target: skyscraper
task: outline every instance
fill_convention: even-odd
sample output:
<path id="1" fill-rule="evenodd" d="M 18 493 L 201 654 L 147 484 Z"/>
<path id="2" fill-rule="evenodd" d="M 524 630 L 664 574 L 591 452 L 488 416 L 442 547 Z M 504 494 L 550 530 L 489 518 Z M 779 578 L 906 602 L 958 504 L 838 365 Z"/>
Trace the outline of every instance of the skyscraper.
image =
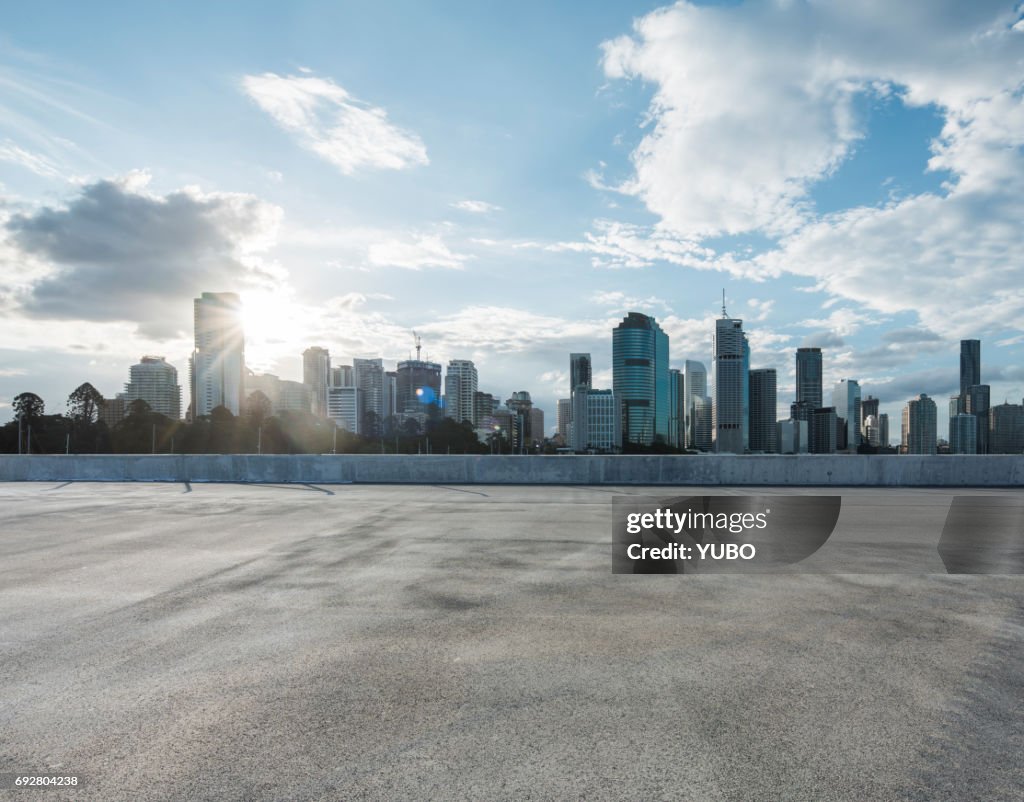
<path id="1" fill-rule="evenodd" d="M 976 438 L 977 434 L 977 422 L 975 416 L 966 414 L 951 415 L 949 426 L 949 436 L 950 454 L 977 454 Z"/>
<path id="2" fill-rule="evenodd" d="M 861 413 L 860 418 L 861 438 L 862 442 L 867 439 L 866 426 L 866 421 L 868 417 L 874 417 L 876 428 L 878 424 L 879 410 L 879 399 L 875 398 L 869 394 L 867 398 L 861 400 Z M 872 445 L 878 445 L 878 443 L 872 443 Z"/>
<path id="3" fill-rule="evenodd" d="M 207 415 L 216 407 L 223 406 L 236 416 L 242 412 L 244 384 L 244 332 L 241 317 L 241 301 L 236 293 L 204 293 L 194 301 L 194 327 L 195 333 L 194 350 L 190 358 L 190 377 L 193 419 Z"/>
<path id="4" fill-rule="evenodd" d="M 570 438 L 574 404 L 577 388 L 588 389 L 592 387 L 592 362 L 590 353 L 570 353 L 570 366 L 569 389 L 570 403 L 569 407 L 570 413 Z"/>
<path id="5" fill-rule="evenodd" d="M 837 415 L 834 407 L 819 408 L 818 407 L 811 412 L 808 424 L 809 453 L 820 454 L 831 454 L 836 452 Z"/>
<path id="6" fill-rule="evenodd" d="M 821 348 L 797 348 L 797 399 L 792 409 L 793 417 L 798 420 L 809 420 L 811 412 L 821 407 L 822 400 L 821 389 Z"/>
<path id="7" fill-rule="evenodd" d="M 996 454 L 1019 454 L 1024 453 L 1024 405 L 1005 403 L 993 406 L 989 409 L 989 453 Z"/>
<path id="8" fill-rule="evenodd" d="M 692 425 L 694 440 L 692 447 L 696 450 L 710 452 L 713 447 L 712 433 L 713 429 L 713 407 L 712 398 L 706 396 L 693 396 Z"/>
<path id="9" fill-rule="evenodd" d="M 698 398 L 703 398 L 707 396 L 707 372 L 702 362 L 687 359 L 684 364 L 685 373 L 684 378 L 684 392 L 685 418 L 683 422 L 685 433 L 685 440 L 684 444 L 686 448 L 695 449 L 700 448 L 697 444 L 694 423 L 694 407 Z"/>
<path id="10" fill-rule="evenodd" d="M 586 389 L 581 388 L 574 398 L 576 405 L 571 447 L 578 452 L 595 451 L 601 453 L 611 453 L 618 450 L 622 441 L 620 428 L 622 418 L 616 396 L 612 390 Z"/>
<path id="11" fill-rule="evenodd" d="M 934 401 L 924 393 L 914 399 L 911 399 L 903 409 L 902 432 L 902 442 L 904 453 L 909 454 L 936 454 L 937 448 L 937 409 Z"/>
<path id="12" fill-rule="evenodd" d="M 303 353 L 303 382 L 309 389 L 311 413 L 320 417 L 327 417 L 327 390 L 331 383 L 331 368 L 329 351 L 321 347 L 309 347 Z"/>
<path id="13" fill-rule="evenodd" d="M 477 422 L 474 418 L 474 395 L 478 389 L 478 372 L 473 362 L 469 360 L 450 360 L 448 364 L 445 379 L 445 415 L 457 422 L 468 421 L 476 426 Z"/>
<path id="14" fill-rule="evenodd" d="M 778 453 L 778 434 L 776 425 L 777 411 L 777 374 L 774 368 L 768 369 L 757 369 L 749 371 L 749 450 L 753 452 Z"/>
<path id="15" fill-rule="evenodd" d="M 380 434 L 378 430 L 385 417 L 384 398 L 384 377 L 383 360 L 379 358 L 374 359 L 356 358 L 353 361 L 353 385 L 361 390 L 362 401 L 360 406 L 362 418 L 359 422 L 359 433 L 373 436 Z"/>
<path id="16" fill-rule="evenodd" d="M 966 398 L 970 387 L 981 384 L 981 347 L 980 340 L 969 339 L 960 341 L 960 396 Z"/>
<path id="17" fill-rule="evenodd" d="M 669 426 L 669 372 L 668 361 L 669 339 L 654 319 L 641 313 L 630 312 L 613 331 L 613 389 L 619 401 L 623 418 L 621 428 L 623 445 L 630 443 L 647 446 L 655 442 L 667 442 Z"/>
<path id="18" fill-rule="evenodd" d="M 397 415 L 422 413 L 430 416 L 435 414 L 440 408 L 441 396 L 441 376 L 442 368 L 439 363 L 416 359 L 399 362 L 397 366 L 395 406 Z"/>
<path id="19" fill-rule="evenodd" d="M 139 363 L 130 367 L 130 381 L 125 384 L 124 400 L 128 405 L 135 400 L 144 400 L 153 411 L 175 420 L 181 418 L 181 390 L 178 380 L 177 370 L 161 356 L 143 356 Z"/>
<path id="20" fill-rule="evenodd" d="M 713 431 L 712 435 L 716 452 L 743 454 L 749 445 L 749 345 L 742 328 L 742 320 L 724 317 L 717 319 L 713 345 L 714 357 Z"/>
<path id="21" fill-rule="evenodd" d="M 989 443 L 991 427 L 990 422 L 990 385 L 975 384 L 968 388 L 963 406 L 965 412 L 976 417 L 978 430 L 976 438 L 977 454 L 983 454 L 991 453 Z"/>
<path id="22" fill-rule="evenodd" d="M 846 424 L 846 451 L 855 452 L 860 441 L 861 401 L 861 393 L 858 381 L 850 379 L 842 379 L 834 385 L 833 394 L 833 405 L 836 409 L 837 416 L 845 420 Z"/>
<path id="23" fill-rule="evenodd" d="M 571 413 L 571 399 L 558 399 L 557 404 L 557 433 L 567 445 L 569 441 Z"/>
<path id="24" fill-rule="evenodd" d="M 669 445 L 675 448 L 683 448 L 685 443 L 685 383 L 683 373 L 677 369 L 669 369 L 669 436 L 668 441 Z"/>

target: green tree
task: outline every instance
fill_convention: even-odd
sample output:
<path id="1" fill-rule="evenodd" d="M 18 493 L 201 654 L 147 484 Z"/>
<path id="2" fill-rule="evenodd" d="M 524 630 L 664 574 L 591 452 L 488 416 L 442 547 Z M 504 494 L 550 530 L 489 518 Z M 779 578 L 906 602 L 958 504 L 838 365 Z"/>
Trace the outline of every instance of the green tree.
<path id="1" fill-rule="evenodd" d="M 45 409 L 45 405 L 43 399 L 34 393 L 28 392 L 23 392 L 16 396 L 13 400 L 12 406 L 15 414 L 15 417 L 26 423 L 30 423 L 43 416 Z"/>
<path id="2" fill-rule="evenodd" d="M 85 382 L 73 391 L 67 399 L 67 405 L 68 413 L 72 419 L 78 422 L 89 424 L 96 423 L 99 413 L 105 401 L 104 397 L 89 382 Z"/>

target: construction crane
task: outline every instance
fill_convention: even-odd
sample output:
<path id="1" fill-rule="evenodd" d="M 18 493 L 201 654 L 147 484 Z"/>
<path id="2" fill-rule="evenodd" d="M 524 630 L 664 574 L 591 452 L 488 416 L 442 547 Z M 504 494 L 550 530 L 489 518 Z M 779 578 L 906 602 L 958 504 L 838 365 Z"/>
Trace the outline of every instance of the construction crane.
<path id="1" fill-rule="evenodd" d="M 421 337 L 413 330 L 416 352 L 416 360 L 419 361 L 420 360 L 421 344 Z"/>

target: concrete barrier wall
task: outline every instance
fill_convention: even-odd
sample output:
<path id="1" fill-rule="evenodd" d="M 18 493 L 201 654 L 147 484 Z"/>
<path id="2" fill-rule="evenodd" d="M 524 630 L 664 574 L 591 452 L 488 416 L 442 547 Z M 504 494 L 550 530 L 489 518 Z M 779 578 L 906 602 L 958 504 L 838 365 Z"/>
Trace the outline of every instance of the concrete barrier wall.
<path id="1" fill-rule="evenodd" d="M 590 456 L 291 455 L 31 455 L 0 455 L 0 481 L 148 481 L 185 482 L 486 484 L 566 484 L 738 486 L 792 485 L 801 486 L 861 486 L 1024 487 L 1024 456 L 865 456 L 853 455 L 751 456 L 715 455 L 691 456 Z"/>

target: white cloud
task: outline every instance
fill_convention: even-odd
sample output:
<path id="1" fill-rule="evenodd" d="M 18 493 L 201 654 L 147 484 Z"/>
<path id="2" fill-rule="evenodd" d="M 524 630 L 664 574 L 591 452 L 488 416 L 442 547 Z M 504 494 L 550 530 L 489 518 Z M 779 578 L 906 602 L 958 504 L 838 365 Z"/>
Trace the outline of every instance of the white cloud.
<path id="1" fill-rule="evenodd" d="M 700 269 L 711 269 L 716 266 L 710 261 L 714 254 L 712 250 L 700 246 L 696 241 L 685 239 L 667 231 L 610 220 L 597 220 L 594 224 L 594 231 L 586 233 L 584 241 L 562 242 L 544 246 L 548 251 L 590 253 L 593 266 L 607 268 L 644 268 L 658 261 Z M 535 246 L 531 242 L 523 247 Z"/>
<path id="2" fill-rule="evenodd" d="M 452 269 L 462 269 L 469 256 L 451 251 L 438 234 L 418 234 L 402 238 L 394 238 L 373 243 L 368 247 L 367 258 L 371 264 L 377 266 L 389 266 L 417 270 L 428 267 L 436 267 Z"/>
<path id="3" fill-rule="evenodd" d="M 793 274 L 814 278 L 815 288 L 884 313 L 916 311 L 923 326 L 958 336 L 996 325 L 1003 331 L 1024 328 L 1024 110 L 1020 89 L 1024 76 L 1024 38 L 1013 2 L 936 3 L 867 1 L 853 3 L 748 2 L 737 6 L 695 6 L 685 1 L 637 20 L 633 34 L 604 43 L 604 70 L 611 79 L 638 78 L 654 86 L 646 135 L 633 153 L 634 175 L 617 188 L 640 198 L 660 221 L 649 231 L 597 222 L 594 233 L 574 249 L 593 251 L 596 260 L 637 267 L 657 260 L 758 278 Z M 941 133 L 932 144 L 927 169 L 950 175 L 941 192 L 890 196 L 886 203 L 818 216 L 808 198 L 812 185 L 830 177 L 871 130 L 855 110 L 858 98 L 883 96 L 909 107 L 932 107 L 945 119 Z M 700 247 L 708 236 L 757 232 L 780 239 L 777 247 L 760 254 L 701 255 Z"/>
<path id="4" fill-rule="evenodd" d="M 429 163 L 425 146 L 418 136 L 391 123 L 384 109 L 361 102 L 331 80 L 312 76 L 282 76 L 272 73 L 248 75 L 241 80 L 244 91 L 284 129 L 296 135 L 302 145 L 333 164 L 344 174 L 349 175 L 363 168 L 401 169 Z"/>
<path id="5" fill-rule="evenodd" d="M 466 212 L 477 214 L 485 214 L 501 210 L 502 207 L 488 202 L 476 200 L 462 200 L 451 204 L 452 207 Z"/>
<path id="6" fill-rule="evenodd" d="M 20 166 L 42 177 L 49 178 L 61 178 L 61 173 L 57 166 L 49 159 L 43 155 L 25 150 L 11 141 L 0 142 L 0 160 Z"/>

